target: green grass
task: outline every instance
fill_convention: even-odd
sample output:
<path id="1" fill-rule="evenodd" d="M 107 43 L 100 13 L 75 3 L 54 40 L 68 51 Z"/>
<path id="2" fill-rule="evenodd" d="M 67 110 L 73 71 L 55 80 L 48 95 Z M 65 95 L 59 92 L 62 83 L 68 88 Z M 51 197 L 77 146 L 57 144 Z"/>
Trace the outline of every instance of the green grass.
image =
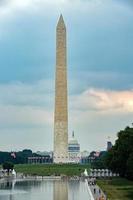
<path id="1" fill-rule="evenodd" d="M 37 175 L 44 176 L 57 175 L 55 176 L 62 175 L 73 176 L 75 175 L 80 176 L 82 172 L 84 172 L 85 169 L 90 169 L 90 166 L 88 165 L 72 164 L 61 164 L 63 165 L 55 164 L 46 164 L 48 165 L 40 164 L 25 164 L 21 165 L 15 165 L 15 170 L 18 172 L 31 175 Z"/>
<path id="2" fill-rule="evenodd" d="M 104 192 L 105 191 L 109 200 L 133 200 L 133 181 L 130 181 L 126 179 L 122 178 L 114 178 L 111 180 L 98 180 L 97 183 L 101 188 Z"/>

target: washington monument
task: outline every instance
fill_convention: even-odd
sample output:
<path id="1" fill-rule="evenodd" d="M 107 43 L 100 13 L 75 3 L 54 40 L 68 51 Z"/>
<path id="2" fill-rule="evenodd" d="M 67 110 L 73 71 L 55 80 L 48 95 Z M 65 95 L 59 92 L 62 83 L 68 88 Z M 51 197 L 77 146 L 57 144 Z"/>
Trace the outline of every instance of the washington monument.
<path id="1" fill-rule="evenodd" d="M 67 95 L 67 57 L 66 38 L 66 27 L 63 18 L 63 16 L 61 15 L 58 22 L 56 29 L 56 68 L 55 87 L 55 104 L 54 123 L 54 163 L 64 163 L 68 162 L 68 114 Z"/>

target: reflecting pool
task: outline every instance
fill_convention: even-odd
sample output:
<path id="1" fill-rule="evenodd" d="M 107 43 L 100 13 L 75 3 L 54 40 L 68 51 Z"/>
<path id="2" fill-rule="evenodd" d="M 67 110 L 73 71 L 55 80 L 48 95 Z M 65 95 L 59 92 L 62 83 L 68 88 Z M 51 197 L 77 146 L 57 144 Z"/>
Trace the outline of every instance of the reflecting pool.
<path id="1" fill-rule="evenodd" d="M 74 181 L 52 180 L 6 180 L 2 182 L 0 182 L 0 200 L 90 200 L 89 194 L 88 194 L 85 182 L 79 181 Z"/>

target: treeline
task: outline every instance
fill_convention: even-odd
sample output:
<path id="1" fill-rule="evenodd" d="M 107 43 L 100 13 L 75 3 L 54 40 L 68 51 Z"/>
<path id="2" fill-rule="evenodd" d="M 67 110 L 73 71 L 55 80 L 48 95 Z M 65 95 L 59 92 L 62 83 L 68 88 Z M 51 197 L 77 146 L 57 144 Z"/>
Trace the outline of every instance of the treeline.
<path id="1" fill-rule="evenodd" d="M 2 164 L 6 162 L 11 162 L 15 164 L 23 164 L 28 162 L 28 157 L 36 156 L 40 156 L 34 153 L 32 153 L 32 151 L 28 149 L 25 149 L 25 150 L 17 152 L 0 152 L 0 164 Z"/>
<path id="2" fill-rule="evenodd" d="M 97 160 L 92 163 L 92 167 L 95 168 L 107 168 L 111 170 L 112 172 L 117 173 L 122 177 L 129 178 L 127 179 L 133 180 L 133 128 L 129 127 L 127 127 L 123 130 L 122 130 L 117 134 L 118 138 L 115 142 L 115 145 L 107 152 L 99 157 Z"/>
<path id="3" fill-rule="evenodd" d="M 129 127 L 124 128 L 126 129 L 120 131 L 118 134 L 118 138 L 115 143 L 115 144 L 112 148 L 107 154 L 105 158 L 105 162 L 106 166 L 114 172 L 115 172 L 119 173 L 121 177 L 126 177 L 129 179 L 133 180 L 133 128 Z"/>

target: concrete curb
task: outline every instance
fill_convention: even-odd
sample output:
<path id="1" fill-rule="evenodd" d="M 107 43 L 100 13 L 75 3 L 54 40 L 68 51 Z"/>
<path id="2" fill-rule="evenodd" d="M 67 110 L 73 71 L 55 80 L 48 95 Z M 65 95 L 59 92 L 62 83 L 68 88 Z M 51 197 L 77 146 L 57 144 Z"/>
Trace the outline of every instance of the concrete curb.
<path id="1" fill-rule="evenodd" d="M 91 191 L 90 186 L 89 188 L 88 183 L 86 179 L 85 178 L 85 182 L 87 189 L 87 190 L 90 196 L 90 200 L 95 200 Z"/>

